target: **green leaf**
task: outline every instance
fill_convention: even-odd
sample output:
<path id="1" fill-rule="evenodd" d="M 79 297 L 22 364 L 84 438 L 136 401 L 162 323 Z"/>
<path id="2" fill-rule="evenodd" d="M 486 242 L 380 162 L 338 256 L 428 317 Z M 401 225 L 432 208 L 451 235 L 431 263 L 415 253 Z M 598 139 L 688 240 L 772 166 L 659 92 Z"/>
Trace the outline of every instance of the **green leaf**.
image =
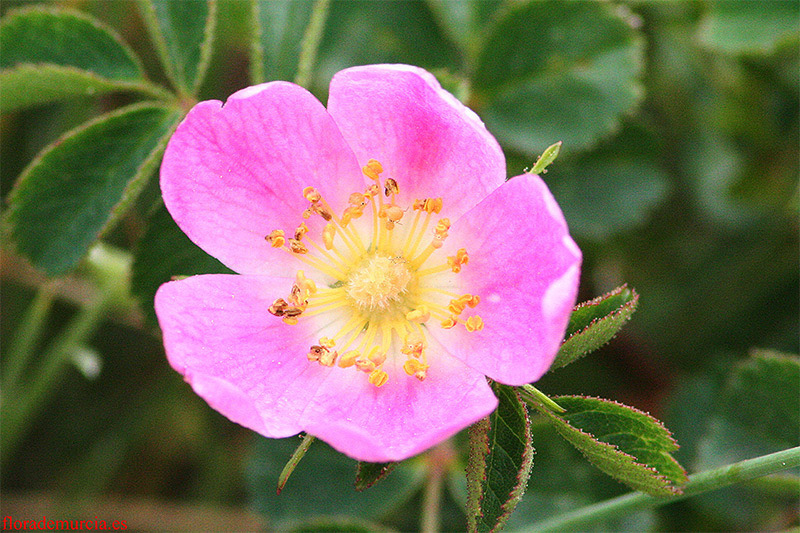
<path id="1" fill-rule="evenodd" d="M 565 366 L 602 346 L 612 339 L 623 325 L 628 321 L 635 310 L 638 303 L 638 293 L 624 285 L 604 295 L 587 302 L 580 303 L 574 308 L 567 327 L 564 340 L 551 367 L 551 370 Z"/>
<path id="2" fill-rule="evenodd" d="M 369 490 L 362 492 L 356 491 L 353 482 L 353 473 L 357 462 L 332 449 L 325 442 L 318 441 L 308 451 L 280 496 L 276 497 L 274 491 L 275 481 L 286 461 L 299 443 L 299 438 L 293 437 L 286 439 L 258 439 L 247 469 L 248 482 L 254 507 L 270 519 L 271 529 L 277 531 L 288 530 L 296 523 L 327 516 L 356 516 L 360 519 L 374 520 L 394 510 L 409 500 L 418 491 L 426 473 L 419 462 L 405 461 L 397 465 L 393 474 Z"/>
<path id="3" fill-rule="evenodd" d="M 796 1 L 776 0 L 743 1 L 737 0 L 720 0 L 711 3 L 711 8 L 699 33 L 700 39 L 708 45 L 730 53 L 766 53 L 774 49 L 779 43 L 797 39 L 800 22 L 800 12 Z"/>
<path id="4" fill-rule="evenodd" d="M 515 388 L 495 383 L 493 389 L 499 400 L 499 407 L 488 417 L 470 427 L 470 452 L 467 473 L 468 492 L 467 515 L 470 531 L 496 531 L 501 529 L 524 493 L 532 465 L 534 452 L 531 441 L 530 422 L 526 408 Z"/>
<path id="5" fill-rule="evenodd" d="M 551 0 L 546 2 L 528 2 L 509 9 L 494 27 L 478 58 L 477 67 L 472 79 L 477 101 L 487 103 L 482 115 L 488 127 L 505 146 L 531 155 L 558 138 L 572 149 L 585 149 L 618 128 L 621 117 L 639 101 L 641 93 L 637 79 L 641 71 L 643 50 L 641 38 L 616 8 L 601 2 L 575 2 Z"/>
<path id="6" fill-rule="evenodd" d="M 758 438 L 781 441 L 782 447 L 800 446 L 800 357 L 767 350 L 756 350 L 749 359 L 737 365 L 732 372 L 723 392 L 721 414 L 731 422 L 745 429 Z"/>
<path id="7" fill-rule="evenodd" d="M 251 49 L 252 78 L 254 83 L 260 83 L 269 80 L 292 80 L 296 77 L 302 39 L 306 28 L 310 20 L 315 0 L 253 0 L 253 20 L 255 24 Z"/>
<path id="8" fill-rule="evenodd" d="M 501 0 L 428 0 L 427 2 L 438 21 L 450 38 L 463 50 L 472 55 L 477 53 L 487 26 L 492 22 L 502 4 Z"/>
<path id="9" fill-rule="evenodd" d="M 206 72 L 211 55 L 216 24 L 216 0 L 191 1 L 179 0 L 141 0 L 141 10 L 151 36 L 167 74 L 176 86 L 192 95 L 196 94 Z"/>
<path id="10" fill-rule="evenodd" d="M 152 324 L 157 324 L 153 306 L 154 296 L 160 285 L 171 280 L 174 276 L 184 276 L 214 273 L 233 273 L 233 272 L 195 245 L 180 229 L 162 203 L 152 214 L 148 222 L 148 226 L 134 253 L 132 281 L 132 292 L 141 302 L 148 321 Z"/>
<path id="11" fill-rule="evenodd" d="M 0 83 L 3 89 L 0 98 L 0 111 L 5 112 L 77 96 L 95 95 L 115 91 L 136 91 L 163 98 L 168 94 L 145 81 L 141 65 L 134 54 L 111 29 L 85 14 L 66 10 L 45 9 L 36 7 L 15 11 L 5 17 L 0 24 Z"/>
<path id="12" fill-rule="evenodd" d="M 351 517 L 331 516 L 326 516 L 309 520 L 297 525 L 288 531 L 292 533 L 365 533 L 388 532 L 393 531 L 380 524 Z"/>
<path id="13" fill-rule="evenodd" d="M 567 411 L 558 415 L 534 403 L 531 404 L 554 426 L 558 433 L 579 450 L 593 464 L 607 474 L 635 489 L 656 496 L 666 496 L 680 493 L 680 488 L 687 480 L 686 473 L 670 454 L 679 448 L 669 431 L 658 421 L 644 412 L 612 401 L 596 398 L 572 396 L 560 396 L 553 399 Z"/>
<path id="14" fill-rule="evenodd" d="M 311 445 L 315 440 L 315 436 L 306 434 L 303 438 L 302 442 L 298 446 L 281 472 L 278 479 L 277 494 L 280 494 L 289 478 L 294 470 L 306 453 Z"/>
<path id="15" fill-rule="evenodd" d="M 361 491 L 369 488 L 389 474 L 394 469 L 397 464 L 396 462 L 380 463 L 359 462 L 357 466 L 356 477 L 356 490 Z"/>
<path id="16" fill-rule="evenodd" d="M 94 240 L 121 215 L 137 195 L 158 164 L 169 136 L 183 114 L 179 109 L 157 104 L 147 103 L 130 106 L 100 117 L 68 133 L 46 149 L 23 171 L 10 196 L 7 218 L 16 247 L 36 265 L 50 275 L 65 273 L 77 264 Z"/>
<path id="17" fill-rule="evenodd" d="M 540 174 L 546 171 L 546 168 L 557 158 L 563 143 L 560 141 L 553 144 L 548 147 L 537 160 L 530 172 L 533 174 Z"/>

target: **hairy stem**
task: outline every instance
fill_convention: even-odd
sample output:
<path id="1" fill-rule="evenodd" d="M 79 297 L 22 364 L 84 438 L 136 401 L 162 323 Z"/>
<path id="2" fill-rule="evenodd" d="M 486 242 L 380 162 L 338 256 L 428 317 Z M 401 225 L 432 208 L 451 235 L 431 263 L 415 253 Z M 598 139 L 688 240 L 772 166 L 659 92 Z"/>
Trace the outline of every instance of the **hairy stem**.
<path id="1" fill-rule="evenodd" d="M 800 466 L 800 447 L 794 447 L 783 451 L 751 459 L 692 475 L 683 490 L 683 495 L 671 497 L 655 497 L 640 493 L 632 493 L 578 509 L 535 524 L 525 531 L 530 532 L 560 531 L 586 528 L 591 525 L 610 519 L 618 518 L 634 511 L 658 507 L 707 492 Z"/>

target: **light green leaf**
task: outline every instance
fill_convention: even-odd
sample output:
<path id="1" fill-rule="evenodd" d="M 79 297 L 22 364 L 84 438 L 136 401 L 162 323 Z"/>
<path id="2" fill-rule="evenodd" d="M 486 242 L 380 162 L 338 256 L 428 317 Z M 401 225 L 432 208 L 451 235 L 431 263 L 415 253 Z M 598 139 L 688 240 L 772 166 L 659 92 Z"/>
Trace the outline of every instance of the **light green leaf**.
<path id="1" fill-rule="evenodd" d="M 360 461 L 357 466 L 356 477 L 356 490 L 362 491 L 370 487 L 388 475 L 395 467 L 398 464 L 394 462 L 384 463 L 372 463 Z"/>
<path id="2" fill-rule="evenodd" d="M 644 412 L 612 401 L 595 398 L 572 396 L 559 396 L 552 398 L 567 411 L 558 415 L 535 403 L 531 403 L 555 428 L 562 436 L 580 451 L 593 464 L 607 474 L 635 489 L 656 496 L 666 496 L 680 493 L 680 488 L 687 480 L 686 473 L 670 454 L 678 448 L 669 431 L 658 421 Z"/>
<path id="3" fill-rule="evenodd" d="M 162 98 L 168 97 L 168 93 L 146 81 L 140 63 L 134 54 L 111 29 L 85 14 L 66 10 L 47 9 L 36 7 L 13 11 L 0 22 L 0 84 L 2 88 L 0 95 L 0 111 L 5 112 L 77 96 L 89 96 L 115 91 L 135 91 Z"/>
<path id="4" fill-rule="evenodd" d="M 532 465 L 534 452 L 531 441 L 530 424 L 527 409 L 514 388 L 495 383 L 493 389 L 499 400 L 499 406 L 491 415 L 470 427 L 470 451 L 467 472 L 468 495 L 467 514 L 469 531 L 500 531 L 524 493 Z"/>
<path id="5" fill-rule="evenodd" d="M 554 362 L 551 366 L 551 370 L 565 366 L 602 346 L 612 339 L 623 325 L 628 321 L 635 310 L 638 303 L 638 293 L 624 285 L 604 295 L 577 305 L 573 311 L 565 334 L 565 338 L 557 354 Z"/>
<path id="6" fill-rule="evenodd" d="M 141 0 L 141 10 L 151 36 L 168 76 L 176 86 L 192 95 L 196 94 L 203 80 L 211 56 L 216 24 L 216 0 Z"/>
<path id="7" fill-rule="evenodd" d="M 546 171 L 547 167 L 557 158 L 563 143 L 560 141 L 553 144 L 548 147 L 537 160 L 533 167 L 531 168 L 530 173 L 535 174 L 540 174 Z"/>
<path id="8" fill-rule="evenodd" d="M 621 117 L 639 101 L 641 93 L 637 79 L 642 67 L 642 40 L 631 26 L 630 18 L 608 4 L 597 2 L 575 2 L 550 0 L 546 2 L 527 2 L 506 11 L 482 48 L 472 80 L 477 102 L 487 102 L 483 115 L 488 127 L 504 145 L 531 155 L 558 138 L 572 149 L 586 149 L 618 127 Z"/>
<path id="9" fill-rule="evenodd" d="M 270 80 L 292 80 L 296 77 L 302 39 L 306 28 L 310 20 L 315 0 L 253 0 L 253 19 L 254 25 L 251 49 L 252 79 L 255 84 Z"/>
<path id="10" fill-rule="evenodd" d="M 229 269 L 194 244 L 180 229 L 162 204 L 151 214 L 147 228 L 134 253 L 132 280 L 132 292 L 140 301 L 148 321 L 153 325 L 157 324 L 153 306 L 154 296 L 160 285 L 169 281 L 174 277 L 214 273 L 233 273 Z"/>
<path id="11" fill-rule="evenodd" d="M 739 0 L 718 0 L 711 3 L 711 8 L 704 21 L 699 35 L 701 40 L 709 46 L 731 53 L 767 53 L 774 49 L 779 43 L 797 39 L 800 26 L 800 10 L 796 1 L 774 0 L 745 1 Z"/>
<path id="12" fill-rule="evenodd" d="M 321 441 L 317 441 L 306 454 L 279 497 L 275 497 L 275 481 L 287 460 L 299 443 L 299 439 L 295 437 L 281 440 L 259 438 L 248 466 L 247 475 L 253 506 L 270 519 L 271 529 L 278 531 L 289 530 L 295 524 L 326 516 L 353 516 L 366 520 L 373 520 L 403 505 L 417 492 L 426 474 L 417 462 L 407 460 L 399 464 L 391 475 L 368 490 L 361 492 L 356 491 L 353 481 L 353 472 L 358 462 L 337 452 Z"/>
<path id="13" fill-rule="evenodd" d="M 23 172 L 10 196 L 7 221 L 18 250 L 49 275 L 62 274 L 73 268 L 103 230 L 124 213 L 125 209 L 137 195 L 158 164 L 169 136 L 182 115 L 180 110 L 164 105 L 148 103 L 130 106 L 100 117 L 68 133 L 42 152 Z"/>

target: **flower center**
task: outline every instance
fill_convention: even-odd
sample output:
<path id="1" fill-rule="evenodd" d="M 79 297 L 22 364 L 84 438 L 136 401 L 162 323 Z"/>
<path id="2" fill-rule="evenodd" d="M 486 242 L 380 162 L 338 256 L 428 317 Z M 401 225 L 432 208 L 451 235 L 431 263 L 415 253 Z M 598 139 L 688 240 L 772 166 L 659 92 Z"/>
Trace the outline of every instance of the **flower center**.
<path id="1" fill-rule="evenodd" d="M 367 257 L 350 276 L 345 285 L 345 293 L 352 299 L 354 304 L 362 311 L 385 311 L 389 308 L 399 303 L 403 294 L 407 292 L 407 287 L 412 277 L 405 260 L 401 258 L 391 258 L 376 254 Z"/>
<path id="2" fill-rule="evenodd" d="M 399 187 L 395 179 L 387 178 L 381 183 L 382 165 L 370 159 L 362 172 L 374 182 L 363 192 L 352 192 L 340 218 L 316 189 L 307 186 L 302 193 L 310 206 L 301 214 L 305 220 L 317 215 L 324 220 L 320 243 L 315 240 L 305 222 L 301 222 L 291 238 L 278 228 L 265 237 L 272 247 L 284 250 L 317 272 L 316 277 L 328 286 L 318 288 L 316 283 L 299 270 L 288 297 L 276 299 L 267 311 L 290 326 L 318 315 L 325 316 L 324 327 L 340 324 L 338 331 L 329 337 L 322 337 L 307 353 L 308 360 L 328 367 L 353 368 L 368 374 L 368 381 L 377 387 L 383 386 L 390 378 L 383 365 L 400 357 L 404 373 L 421 381 L 425 380 L 430 367 L 427 350 L 426 331 L 435 324 L 444 329 L 450 329 L 462 324 L 468 333 L 483 330 L 484 322 L 479 315 L 462 316 L 468 308 L 475 308 L 480 302 L 479 295 L 454 293 L 452 275 L 458 274 L 470 258 L 465 248 L 459 248 L 453 256 L 437 257 L 452 225 L 448 218 L 440 218 L 434 224 L 432 218 L 443 210 L 442 198 L 418 199 L 404 208 L 396 204 Z M 370 224 L 359 225 L 351 222 L 362 217 L 366 210 L 372 213 L 371 232 L 366 231 Z M 401 222 L 409 210 L 413 212 L 413 221 Z"/>

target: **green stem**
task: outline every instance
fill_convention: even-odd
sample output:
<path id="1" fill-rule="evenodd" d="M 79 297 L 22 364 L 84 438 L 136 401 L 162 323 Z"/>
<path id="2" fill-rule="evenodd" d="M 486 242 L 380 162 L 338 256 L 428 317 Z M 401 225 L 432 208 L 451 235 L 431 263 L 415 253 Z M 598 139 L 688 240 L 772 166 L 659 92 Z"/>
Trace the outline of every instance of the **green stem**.
<path id="1" fill-rule="evenodd" d="M 302 40 L 295 83 L 303 87 L 308 88 L 312 80 L 312 75 L 328 12 L 330 0 L 316 0 L 310 19 Z"/>
<path id="2" fill-rule="evenodd" d="M 524 400 L 531 402 L 530 401 L 540 404 L 548 409 L 557 413 L 564 413 L 566 410 L 546 395 L 537 389 L 532 385 L 528 384 L 518 388 Z"/>
<path id="3" fill-rule="evenodd" d="M 525 531 L 529 533 L 538 532 L 583 529 L 607 520 L 621 517 L 634 511 L 658 507 L 721 488 L 800 466 L 800 447 L 795 447 L 779 452 L 743 461 L 690 476 L 688 483 L 683 487 L 683 494 L 671 497 L 655 497 L 639 493 L 632 493 L 578 509 L 535 524 Z"/>
<path id="4" fill-rule="evenodd" d="M 445 466 L 451 460 L 452 452 L 448 443 L 446 443 L 439 448 L 429 451 L 428 460 L 428 474 L 426 483 L 424 489 L 420 523 L 420 529 L 421 533 L 437 533 L 440 529 L 440 512 L 443 483 L 446 472 Z"/>
<path id="5" fill-rule="evenodd" d="M 10 390 L 20 382 L 37 345 L 38 345 L 51 308 L 55 297 L 55 282 L 48 282 L 41 286 L 27 310 L 23 319 L 16 329 L 6 354 L 2 377 L 2 390 Z"/>

